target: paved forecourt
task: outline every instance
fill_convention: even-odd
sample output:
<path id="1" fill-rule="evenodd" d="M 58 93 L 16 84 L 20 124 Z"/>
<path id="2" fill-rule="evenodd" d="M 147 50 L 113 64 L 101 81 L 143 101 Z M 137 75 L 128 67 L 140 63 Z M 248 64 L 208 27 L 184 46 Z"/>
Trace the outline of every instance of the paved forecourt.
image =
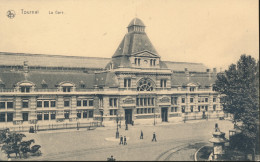
<path id="1" fill-rule="evenodd" d="M 26 133 L 28 139 L 35 138 L 36 143 L 42 146 L 41 150 L 43 154 L 41 157 L 30 158 L 26 160 L 101 160 L 105 160 L 112 155 L 118 160 L 155 160 L 163 154 L 168 151 L 178 147 L 178 148 L 187 147 L 187 144 L 208 143 L 208 141 L 211 137 L 216 122 L 218 123 L 220 130 L 226 133 L 226 137 L 228 138 L 228 130 L 233 128 L 231 121 L 221 120 L 203 120 L 199 121 L 188 121 L 185 123 L 171 124 L 173 123 L 164 123 L 156 126 L 150 125 L 142 125 L 128 126 L 129 130 L 125 130 L 123 125 L 119 130 L 120 135 L 127 137 L 127 145 L 119 145 L 119 140 L 113 140 L 116 134 L 116 127 L 110 127 L 98 128 L 95 130 L 88 131 L 87 129 L 71 130 L 40 132 L 33 134 Z M 156 132 L 157 142 L 151 142 L 153 133 Z M 143 131 L 144 139 L 140 139 L 141 130 Z M 168 157 L 168 159 L 173 160 L 172 158 Z"/>

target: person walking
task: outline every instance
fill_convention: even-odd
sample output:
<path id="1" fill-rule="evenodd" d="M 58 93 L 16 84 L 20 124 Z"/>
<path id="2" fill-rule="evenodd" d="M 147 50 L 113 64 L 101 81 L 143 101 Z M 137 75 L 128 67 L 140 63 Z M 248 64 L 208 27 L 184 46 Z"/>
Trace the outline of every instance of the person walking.
<path id="1" fill-rule="evenodd" d="M 156 137 L 156 135 L 154 131 L 153 133 L 153 137 L 152 141 L 153 141 L 157 142 Z"/>
<path id="2" fill-rule="evenodd" d="M 127 145 L 126 138 L 126 136 L 124 136 L 124 145 Z"/>
<path id="3" fill-rule="evenodd" d="M 143 139 L 143 133 L 141 129 L 141 132 L 140 139 Z"/>
<path id="4" fill-rule="evenodd" d="M 123 136 L 121 134 L 119 146 L 120 145 L 122 144 L 123 146 Z"/>

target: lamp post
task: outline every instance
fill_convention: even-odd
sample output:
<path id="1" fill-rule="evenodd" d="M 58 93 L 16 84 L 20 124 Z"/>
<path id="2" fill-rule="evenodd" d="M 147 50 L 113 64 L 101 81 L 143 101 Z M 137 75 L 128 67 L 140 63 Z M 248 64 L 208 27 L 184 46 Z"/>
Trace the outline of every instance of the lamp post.
<path id="1" fill-rule="evenodd" d="M 120 121 L 119 128 L 121 128 L 121 113 L 120 116 Z"/>
<path id="2" fill-rule="evenodd" d="M 155 109 L 154 111 L 154 127 L 155 125 Z"/>
<path id="3" fill-rule="evenodd" d="M 120 138 L 119 137 L 118 124 L 119 118 L 118 117 L 118 113 L 116 119 L 117 124 L 116 137 L 116 138 Z"/>

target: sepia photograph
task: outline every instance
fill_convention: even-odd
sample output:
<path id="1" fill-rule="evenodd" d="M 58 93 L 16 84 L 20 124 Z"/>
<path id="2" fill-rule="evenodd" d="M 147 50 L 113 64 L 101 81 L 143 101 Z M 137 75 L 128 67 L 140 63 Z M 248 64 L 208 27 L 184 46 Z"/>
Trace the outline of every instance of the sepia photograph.
<path id="1" fill-rule="evenodd" d="M 259 109 L 259 0 L 33 0 L 0 0 L 0 161 L 260 161 Z"/>

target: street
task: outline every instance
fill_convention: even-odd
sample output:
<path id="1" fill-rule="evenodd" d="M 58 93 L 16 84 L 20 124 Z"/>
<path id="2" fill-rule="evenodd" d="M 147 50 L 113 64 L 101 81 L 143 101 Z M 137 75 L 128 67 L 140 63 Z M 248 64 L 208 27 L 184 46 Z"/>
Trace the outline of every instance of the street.
<path id="1" fill-rule="evenodd" d="M 208 141 L 212 136 L 214 129 L 215 123 L 218 123 L 220 130 L 226 133 L 226 138 L 228 138 L 228 130 L 233 128 L 233 124 L 229 121 L 223 120 L 202 120 L 198 121 L 188 121 L 185 123 L 180 123 L 176 124 L 172 123 L 164 123 L 156 126 L 150 125 L 139 125 L 129 126 L 129 130 L 126 131 L 123 125 L 119 130 L 120 135 L 128 137 L 127 145 L 119 145 L 119 138 L 117 141 L 113 140 L 106 140 L 115 136 L 116 132 L 116 127 L 100 127 L 95 130 L 87 131 L 86 129 L 72 130 L 65 132 L 57 132 L 53 131 L 45 132 L 39 132 L 36 134 L 32 134 L 26 133 L 26 139 L 35 139 L 36 144 L 40 144 L 41 146 L 42 156 L 38 157 L 33 157 L 26 160 L 101 160 L 105 160 L 112 155 L 117 160 L 149 160 L 147 161 L 157 160 L 161 161 L 166 160 L 193 160 L 193 156 L 197 149 L 203 145 L 211 145 Z M 151 142 L 153 133 L 156 132 L 157 142 Z M 139 139 L 141 130 L 144 132 L 144 140 Z"/>

